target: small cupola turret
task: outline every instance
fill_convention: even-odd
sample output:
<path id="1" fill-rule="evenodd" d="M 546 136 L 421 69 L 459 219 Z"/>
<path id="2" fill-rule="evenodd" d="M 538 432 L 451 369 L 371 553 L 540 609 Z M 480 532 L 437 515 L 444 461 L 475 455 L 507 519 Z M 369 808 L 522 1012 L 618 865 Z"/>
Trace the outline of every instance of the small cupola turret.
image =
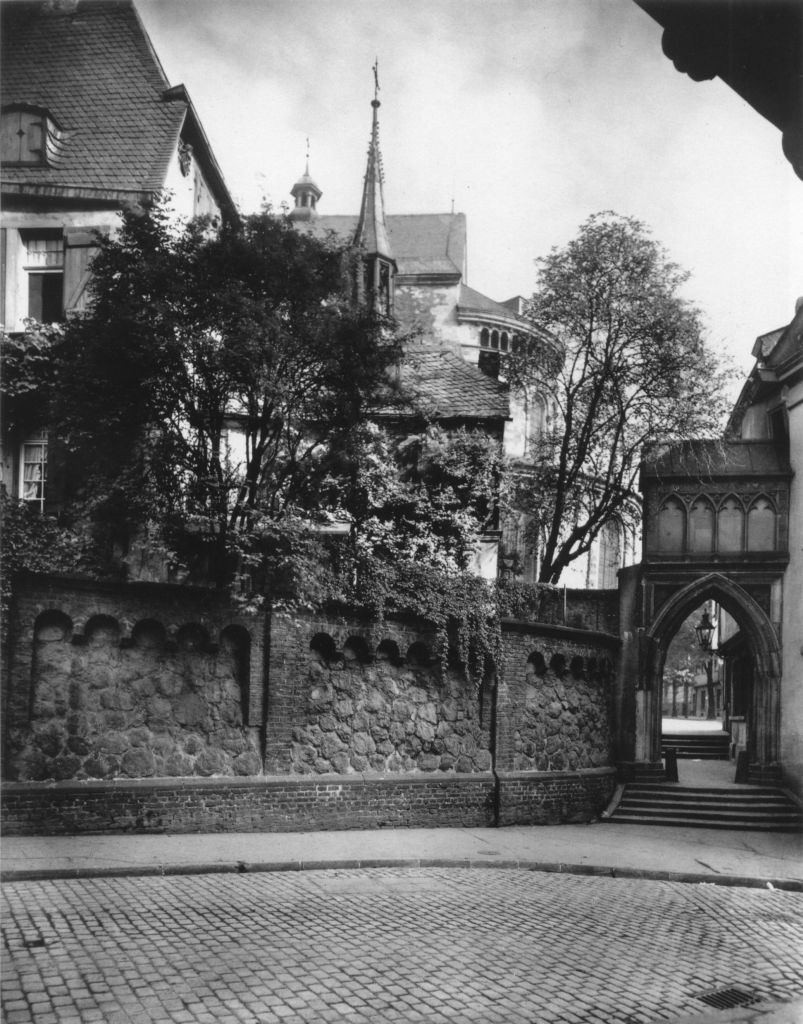
<path id="1" fill-rule="evenodd" d="M 323 193 L 309 174 L 309 142 L 307 138 L 307 153 L 305 171 L 291 188 L 291 194 L 294 198 L 294 207 L 289 216 L 292 221 L 304 221 L 309 220 L 317 216 L 317 203 Z"/>

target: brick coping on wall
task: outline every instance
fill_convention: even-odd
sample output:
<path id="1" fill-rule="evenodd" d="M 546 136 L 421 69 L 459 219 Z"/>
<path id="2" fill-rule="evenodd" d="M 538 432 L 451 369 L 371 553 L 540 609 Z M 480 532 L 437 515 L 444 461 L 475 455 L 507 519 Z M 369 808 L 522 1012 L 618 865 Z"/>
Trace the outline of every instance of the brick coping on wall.
<path id="1" fill-rule="evenodd" d="M 617 649 L 621 646 L 621 639 L 617 635 L 601 631 L 557 624 L 544 623 L 533 620 L 523 620 L 504 617 L 500 619 L 503 630 L 514 632 L 532 632 L 535 626 L 539 635 L 556 638 L 586 646 L 594 644 Z"/>
<path id="2" fill-rule="evenodd" d="M 144 779 L 80 780 L 25 782 L 1 782 L 0 795 L 20 795 L 30 793 L 99 792 L 111 790 L 136 792 L 157 789 L 173 789 L 194 790 L 208 788 L 264 788 L 293 785 L 308 787 L 312 785 L 327 787 L 370 783 L 378 786 L 405 785 L 421 785 L 489 782 L 496 778 L 503 780 L 540 781 L 577 779 L 595 776 L 616 775 L 616 767 L 604 766 L 593 768 L 557 771 L 514 771 L 506 772 L 386 774 L 375 773 L 266 775 L 260 776 L 157 777 Z"/>

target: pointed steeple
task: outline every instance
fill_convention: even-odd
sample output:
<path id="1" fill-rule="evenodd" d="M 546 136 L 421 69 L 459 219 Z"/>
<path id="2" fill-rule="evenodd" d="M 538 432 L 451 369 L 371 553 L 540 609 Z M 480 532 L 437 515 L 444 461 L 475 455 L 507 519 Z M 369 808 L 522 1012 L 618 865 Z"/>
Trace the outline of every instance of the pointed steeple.
<path id="1" fill-rule="evenodd" d="M 367 298 L 373 302 L 377 299 L 384 312 L 392 312 L 393 280 L 396 270 L 396 266 L 389 240 L 385 218 L 382 163 L 379 141 L 378 111 L 381 104 L 379 100 L 378 60 L 373 67 L 375 82 L 375 94 L 371 104 L 373 109 L 372 126 L 360 213 L 354 239 L 355 243 L 363 247 L 366 257 L 366 272 L 365 279 Z"/>
<path id="2" fill-rule="evenodd" d="M 309 140 L 307 137 L 307 145 L 306 162 L 304 174 L 296 181 L 291 190 L 291 194 L 295 201 L 294 209 L 289 213 L 290 220 L 299 221 L 309 220 L 317 216 L 317 201 L 322 197 L 322 192 L 311 177 L 309 171 Z"/>

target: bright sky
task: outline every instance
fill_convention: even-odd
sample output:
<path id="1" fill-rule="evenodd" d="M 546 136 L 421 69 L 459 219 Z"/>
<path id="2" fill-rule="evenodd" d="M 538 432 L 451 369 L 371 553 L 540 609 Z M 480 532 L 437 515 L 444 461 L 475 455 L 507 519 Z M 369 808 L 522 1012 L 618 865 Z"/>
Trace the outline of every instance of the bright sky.
<path id="1" fill-rule="evenodd" d="M 307 135 L 311 147 L 310 171 L 323 193 L 320 213 L 358 213 L 370 126 L 374 59 L 379 59 L 381 140 L 387 213 L 457 212 L 468 215 L 468 283 L 496 300 L 533 292 L 536 258 L 569 241 L 589 214 L 608 209 L 644 220 L 675 261 L 693 274 L 686 291 L 705 314 L 711 341 L 748 370 L 755 336 L 788 323 L 803 289 L 803 185 L 782 155 L 780 134 L 719 80 L 697 84 L 676 71 L 661 49 L 661 28 L 630 0 L 135 0 L 171 83 L 187 86 L 229 186 L 244 212 L 256 210 L 264 196 L 275 205 L 291 200 L 288 191 L 304 169 Z"/>

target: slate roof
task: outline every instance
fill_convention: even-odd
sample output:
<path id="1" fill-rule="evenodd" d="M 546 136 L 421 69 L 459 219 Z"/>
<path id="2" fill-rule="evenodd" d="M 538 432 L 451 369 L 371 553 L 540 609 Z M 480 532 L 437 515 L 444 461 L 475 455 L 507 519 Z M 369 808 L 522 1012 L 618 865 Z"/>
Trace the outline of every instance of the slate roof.
<path id="1" fill-rule="evenodd" d="M 464 214 L 427 214 L 389 215 L 385 218 L 390 247 L 396 262 L 399 276 L 445 276 L 458 280 L 464 272 L 466 257 L 466 219 Z M 353 239 L 357 227 L 358 217 L 345 215 L 322 215 L 304 224 L 303 228 L 319 236 L 331 230 L 342 238 Z"/>
<path id="2" fill-rule="evenodd" d="M 493 300 L 466 285 L 461 283 L 458 300 L 458 312 L 474 311 L 488 313 L 511 321 L 520 319 L 515 311 L 508 306 Z"/>
<path id="3" fill-rule="evenodd" d="M 771 442 L 754 441 L 692 440 L 661 446 L 653 446 L 646 456 L 642 468 L 644 477 L 710 479 L 714 478 L 756 476 L 791 476 L 791 468 L 787 458 L 783 457 Z"/>
<path id="4" fill-rule="evenodd" d="M 433 349 L 420 349 L 411 353 L 401 367 L 401 384 L 403 390 L 414 393 L 427 412 L 440 419 L 506 419 L 510 417 L 508 393 L 506 387 L 482 372 L 475 366 L 466 362 L 461 356 L 449 350 Z"/>
<path id="5" fill-rule="evenodd" d="M 2 4 L 2 49 L 0 75 L 3 104 L 24 103 L 45 108 L 65 132 L 60 157 L 52 166 L 4 166 L 2 183 L 9 191 L 34 189 L 45 193 L 68 189 L 79 194 L 150 192 L 162 187 L 185 120 L 190 117 L 194 145 L 200 138 L 208 152 L 197 154 L 222 207 L 233 206 L 185 90 L 181 86 L 168 91 L 170 86 L 131 0 L 81 0 L 71 14 L 51 5 L 49 12 L 40 0 L 22 0 Z"/>

